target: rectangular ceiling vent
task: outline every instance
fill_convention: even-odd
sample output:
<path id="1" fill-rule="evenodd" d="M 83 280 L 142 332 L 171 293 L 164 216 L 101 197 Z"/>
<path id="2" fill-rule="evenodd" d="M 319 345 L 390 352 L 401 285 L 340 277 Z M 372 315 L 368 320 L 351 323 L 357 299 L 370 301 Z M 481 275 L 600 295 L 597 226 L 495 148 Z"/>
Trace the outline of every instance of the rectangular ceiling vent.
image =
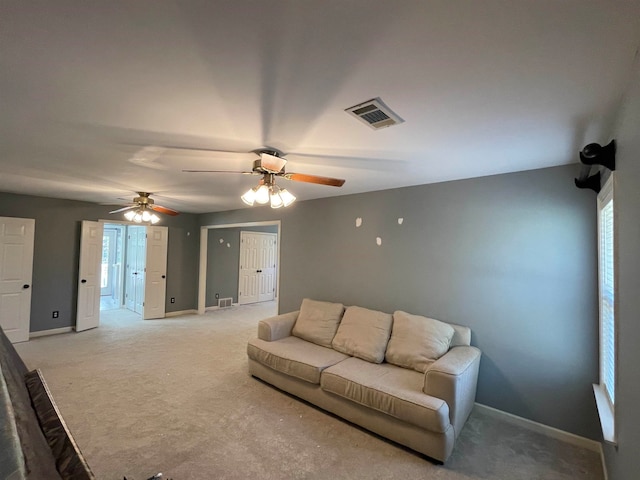
<path id="1" fill-rule="evenodd" d="M 405 121 L 397 115 L 388 107 L 384 103 L 381 99 L 378 97 L 365 102 L 346 109 L 345 111 L 357 118 L 374 129 L 379 129 L 399 124 Z"/>

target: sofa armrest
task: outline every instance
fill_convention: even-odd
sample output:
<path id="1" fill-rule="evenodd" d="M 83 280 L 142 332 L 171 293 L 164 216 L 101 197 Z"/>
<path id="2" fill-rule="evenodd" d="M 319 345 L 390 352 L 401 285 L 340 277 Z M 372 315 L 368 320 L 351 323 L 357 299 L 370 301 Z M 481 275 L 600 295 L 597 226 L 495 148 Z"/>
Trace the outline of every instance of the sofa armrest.
<path id="1" fill-rule="evenodd" d="M 299 311 L 295 311 L 265 319 L 259 322 L 258 327 L 258 338 L 265 341 L 275 341 L 290 336 L 294 325 L 298 317 Z"/>
<path id="2" fill-rule="evenodd" d="M 427 394 L 446 401 L 449 406 L 450 420 L 454 428 L 455 438 L 459 435 L 475 403 L 478 373 L 481 354 L 479 349 L 469 346 L 456 346 L 451 349 L 437 361 L 430 365 L 425 374 L 423 391 Z"/>

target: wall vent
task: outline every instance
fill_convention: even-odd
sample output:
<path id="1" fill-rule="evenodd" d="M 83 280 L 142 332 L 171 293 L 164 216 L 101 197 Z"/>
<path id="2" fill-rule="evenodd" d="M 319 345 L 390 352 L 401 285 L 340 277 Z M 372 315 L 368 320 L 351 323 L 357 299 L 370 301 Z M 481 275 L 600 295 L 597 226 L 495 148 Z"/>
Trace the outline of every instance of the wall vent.
<path id="1" fill-rule="evenodd" d="M 344 110 L 369 126 L 374 129 L 379 129 L 399 124 L 405 121 L 397 115 L 388 107 L 384 103 L 379 97 L 378 97 L 362 103 L 346 109 Z"/>
<path id="2" fill-rule="evenodd" d="M 231 307 L 232 305 L 232 297 L 228 297 L 230 298 L 220 298 L 218 301 L 218 307 L 220 308 L 224 308 Z"/>

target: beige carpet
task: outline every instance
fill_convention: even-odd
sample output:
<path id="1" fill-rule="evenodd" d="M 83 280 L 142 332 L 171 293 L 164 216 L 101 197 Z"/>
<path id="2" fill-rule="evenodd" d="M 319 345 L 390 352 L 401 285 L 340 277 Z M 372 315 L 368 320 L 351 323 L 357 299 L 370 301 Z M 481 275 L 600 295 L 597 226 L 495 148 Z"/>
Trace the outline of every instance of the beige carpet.
<path id="1" fill-rule="evenodd" d="M 145 322 L 125 311 L 103 311 L 101 327 L 90 331 L 38 338 L 15 346 L 29 368 L 41 368 L 66 421 L 98 479 L 143 480 L 160 471 L 173 480 L 206 479 L 444 479 L 456 480 L 485 479 L 499 480 L 538 479 L 553 480 L 602 479 L 602 468 L 597 454 L 512 425 L 474 410 L 449 461 L 443 466 L 338 419 L 248 376 L 246 369 L 246 341 L 255 334 L 258 320 L 274 314 L 276 305 L 269 303 L 212 311 L 203 316 L 192 315 Z"/>

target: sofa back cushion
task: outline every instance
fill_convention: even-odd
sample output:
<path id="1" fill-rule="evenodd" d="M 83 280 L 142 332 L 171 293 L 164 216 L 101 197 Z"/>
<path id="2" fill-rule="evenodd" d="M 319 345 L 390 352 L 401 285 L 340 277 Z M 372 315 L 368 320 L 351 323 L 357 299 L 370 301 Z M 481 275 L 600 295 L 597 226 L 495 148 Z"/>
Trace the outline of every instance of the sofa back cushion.
<path id="1" fill-rule="evenodd" d="M 454 334 L 449 347 L 460 346 L 471 346 L 471 331 L 469 327 L 450 323 L 449 325 L 454 328 Z"/>
<path id="2" fill-rule="evenodd" d="M 350 306 L 346 310 L 332 342 L 333 349 L 351 356 L 375 363 L 380 363 L 384 360 L 387 344 L 390 336 L 393 319 L 392 315 L 383 312 L 371 310 L 356 306 Z"/>
<path id="3" fill-rule="evenodd" d="M 443 322 L 433 319 L 396 310 L 393 315 L 393 325 L 385 356 L 387 362 L 401 367 L 413 369 L 424 373 L 429 366 L 448 351 L 454 332 L 454 328 Z"/>
<path id="4" fill-rule="evenodd" d="M 302 303 L 298 317 L 292 330 L 292 335 L 322 346 L 331 348 L 331 343 L 335 335 L 345 309 L 343 304 L 318 301 L 304 298 Z"/>

